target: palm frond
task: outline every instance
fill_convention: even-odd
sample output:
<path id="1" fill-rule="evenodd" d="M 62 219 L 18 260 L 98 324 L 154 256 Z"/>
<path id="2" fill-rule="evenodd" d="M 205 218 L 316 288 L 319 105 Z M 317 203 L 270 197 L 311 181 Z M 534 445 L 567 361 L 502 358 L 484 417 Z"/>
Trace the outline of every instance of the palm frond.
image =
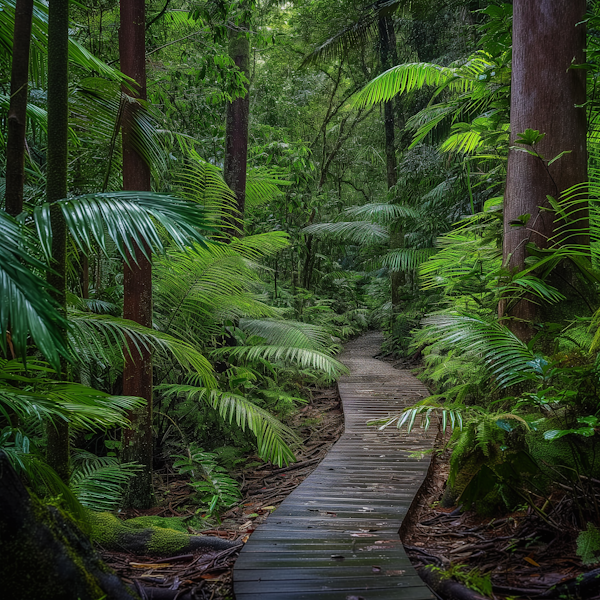
<path id="1" fill-rule="evenodd" d="M 140 470 L 140 466 L 134 463 L 120 463 L 116 457 L 99 457 L 91 453 L 81 450 L 76 450 L 73 454 L 73 473 L 70 479 L 69 486 L 79 501 L 81 505 L 90 510 L 98 512 L 112 511 L 118 508 L 121 504 L 126 487 L 131 479 Z"/>
<path id="2" fill-rule="evenodd" d="M 120 133 L 122 125 L 128 124 L 132 146 L 150 167 L 155 180 L 159 182 L 161 173 L 166 171 L 168 154 L 162 140 L 164 133 L 159 126 L 160 116 L 148 103 L 132 97 L 122 91 L 122 86 L 115 82 L 95 77 L 89 77 L 79 82 L 70 96 L 71 123 L 77 130 L 80 139 L 97 146 L 108 147 L 104 185 L 102 189 L 106 189 L 113 164 L 121 154 Z"/>
<path id="3" fill-rule="evenodd" d="M 69 60 L 78 67 L 90 72 L 95 72 L 108 79 L 121 82 L 130 82 L 130 79 L 113 67 L 108 65 L 91 53 L 80 44 L 70 37 L 68 43 Z M 48 46 L 48 4 L 40 0 L 34 0 L 32 27 L 32 45 L 42 55 L 46 55 Z M 14 24 L 16 0 L 0 0 L 0 12 L 3 16 L 0 20 L 0 47 L 8 54 L 12 54 Z"/>
<path id="4" fill-rule="evenodd" d="M 29 438 L 17 430 L 13 431 L 7 428 L 0 435 L 0 452 L 4 453 L 13 468 L 23 477 L 27 478 L 37 490 L 55 497 L 60 497 L 65 503 L 70 513 L 83 525 L 86 518 L 85 511 L 71 490 L 51 467 L 47 464 L 38 451 L 31 447 Z"/>
<path id="5" fill-rule="evenodd" d="M 353 217 L 361 217 L 373 220 L 385 224 L 395 222 L 399 219 L 412 218 L 418 218 L 420 213 L 417 209 L 403 204 L 389 203 L 370 203 L 360 206 L 350 207 L 343 212 Z"/>
<path id="6" fill-rule="evenodd" d="M 245 192 L 246 194 L 246 203 L 248 207 L 256 207 L 267 203 L 283 194 L 281 187 L 291 185 L 293 182 L 281 178 L 282 174 L 278 171 L 267 170 L 263 168 L 255 168 L 247 170 L 247 176 Z"/>
<path id="7" fill-rule="evenodd" d="M 23 374 L 23 364 L 20 373 L 17 368 L 18 362 L 1 360 L 0 365 L 0 412 L 9 422 L 11 412 L 25 421 L 52 422 L 58 419 L 70 423 L 75 429 L 96 430 L 119 426 L 127 427 L 129 422 L 126 416 L 127 412 L 143 405 L 145 401 L 139 398 L 124 396 L 113 396 L 77 383 L 58 381 L 49 377 L 31 377 Z M 18 382 L 21 387 L 14 386 L 12 382 Z"/>
<path id="8" fill-rule="evenodd" d="M 171 355 L 187 372 L 200 379 L 206 387 L 211 388 L 216 385 L 211 364 L 196 348 L 189 343 L 163 332 L 148 328 L 129 320 L 106 315 L 98 315 L 72 310 L 69 314 L 71 329 L 69 333 L 70 342 L 76 356 L 84 358 L 92 356 L 101 357 L 109 365 L 111 356 L 106 352 L 106 347 L 120 349 L 121 354 L 126 347 L 130 353 L 137 351 L 159 349 Z"/>
<path id="9" fill-rule="evenodd" d="M 275 345 L 324 351 L 331 345 L 331 337 L 325 328 L 301 322 L 270 319 L 240 319 L 239 324 L 240 329 L 262 338 L 270 345 Z"/>
<path id="10" fill-rule="evenodd" d="M 223 179 L 222 172 L 220 168 L 204 160 L 187 139 L 178 136 L 177 138 L 186 157 L 186 165 L 178 175 L 177 180 L 181 188 L 183 197 L 201 205 L 212 225 L 216 227 L 220 226 L 225 218 L 229 218 L 236 212 L 237 200 L 234 193 L 227 185 Z M 237 227 L 241 227 L 238 222 Z"/>
<path id="11" fill-rule="evenodd" d="M 320 45 L 305 57 L 301 66 L 313 65 L 347 56 L 352 50 L 362 49 L 378 32 L 378 20 L 383 16 L 390 16 L 400 7 L 407 3 L 403 0 L 379 0 L 363 8 L 359 17 L 355 22 L 343 28 L 330 38 Z"/>
<path id="12" fill-rule="evenodd" d="M 161 234 L 165 233 L 182 250 L 194 244 L 206 245 L 206 239 L 197 229 L 211 230 L 202 208 L 198 205 L 169 195 L 150 192 L 123 192 L 89 194 L 58 201 L 68 228 L 80 249 L 87 253 L 93 252 L 94 242 L 108 255 L 107 236 L 112 241 L 123 259 L 129 264 L 131 259 L 135 260 L 135 246 L 139 247 L 146 257 L 150 259 L 150 251 L 164 253 L 165 249 Z M 50 205 L 46 203 L 34 209 L 34 218 L 39 237 L 46 255 L 50 257 L 52 237 L 50 222 Z"/>
<path id="13" fill-rule="evenodd" d="M 178 385 L 167 384 L 157 386 L 157 390 L 162 392 L 169 396 L 182 396 L 192 400 L 208 404 L 212 408 L 218 411 L 222 418 L 231 423 L 234 423 L 243 430 L 247 428 L 256 436 L 260 457 L 280 465 L 295 461 L 295 457 L 288 444 L 298 442 L 297 436 L 288 428 L 267 411 L 257 406 L 244 397 L 231 393 L 186 385 Z"/>
<path id="14" fill-rule="evenodd" d="M 267 233 L 252 235 L 234 239 L 228 245 L 230 250 L 234 251 L 244 258 L 255 261 L 272 255 L 290 246 L 289 237 L 287 233 L 279 231 L 273 231 Z"/>
<path id="15" fill-rule="evenodd" d="M 353 97 L 353 105 L 357 108 L 363 108 L 388 101 L 399 94 L 410 92 L 427 86 L 438 87 L 443 85 L 458 91 L 465 91 L 470 89 L 472 84 L 468 79 L 461 77 L 458 68 L 445 67 L 432 63 L 408 63 L 395 66 L 381 74 L 370 82 L 359 92 Z"/>
<path id="16" fill-rule="evenodd" d="M 436 335 L 441 343 L 448 346 L 457 348 L 474 356 L 479 356 L 484 362 L 501 387 L 506 387 L 530 379 L 529 374 L 536 372 L 533 363 L 536 357 L 532 350 L 503 325 L 497 322 L 488 322 L 481 319 L 469 316 L 454 314 L 441 314 L 430 316 L 423 320 L 423 325 Z"/>
<path id="17" fill-rule="evenodd" d="M 321 223 L 311 225 L 303 229 L 303 233 L 326 237 L 331 237 L 358 244 L 377 243 L 385 243 L 389 241 L 389 234 L 385 228 L 370 221 L 354 221 L 350 222 Z"/>
<path id="18" fill-rule="evenodd" d="M 62 332 L 67 328 L 67 323 L 58 306 L 48 293 L 48 285 L 45 280 L 35 274 L 33 270 L 44 272 L 49 270 L 48 266 L 35 258 L 37 244 L 32 235 L 14 219 L 0 210 L 0 333 L 0 347 L 6 355 L 8 345 L 12 344 L 16 353 L 25 359 L 29 335 L 33 339 L 39 349 L 52 364 L 58 365 L 60 355 L 67 356 L 67 351 Z"/>
<path id="19" fill-rule="evenodd" d="M 323 352 L 304 348 L 284 347 L 277 345 L 257 345 L 255 346 L 242 346 L 218 348 L 212 351 L 213 356 L 228 356 L 232 358 L 252 361 L 259 359 L 266 360 L 270 362 L 280 362 L 299 366 L 304 369 L 313 369 L 321 372 L 331 378 L 335 378 L 348 372 L 347 368 L 340 362 Z"/>
<path id="20" fill-rule="evenodd" d="M 439 251 L 435 248 L 401 248 L 391 250 L 381 258 L 381 262 L 382 266 L 386 267 L 393 271 L 408 271 L 417 269 L 422 264 L 433 256 Z"/>

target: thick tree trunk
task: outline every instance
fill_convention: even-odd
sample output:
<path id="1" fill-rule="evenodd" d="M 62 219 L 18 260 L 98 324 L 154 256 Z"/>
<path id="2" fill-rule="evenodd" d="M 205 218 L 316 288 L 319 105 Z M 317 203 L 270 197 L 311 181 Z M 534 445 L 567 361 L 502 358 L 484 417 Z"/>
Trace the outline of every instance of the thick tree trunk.
<path id="1" fill-rule="evenodd" d="M 52 232 L 52 271 L 48 272 L 47 279 L 53 289 L 53 295 L 66 313 L 66 286 L 67 228 L 63 214 L 56 202 L 67 196 L 68 126 L 68 50 L 69 0 L 49 0 L 48 46 L 48 88 L 47 92 L 48 120 L 47 175 L 46 199 L 50 206 L 50 217 Z M 65 482 L 69 481 L 70 472 L 69 455 L 70 457 L 68 424 L 57 419 L 54 424 L 49 425 L 47 431 L 47 461 Z"/>
<path id="2" fill-rule="evenodd" d="M 127 505 L 137 508 L 147 508 L 153 503 L 152 474 L 153 443 L 152 434 L 152 365 L 150 351 L 131 349 L 127 352 L 123 380 L 123 394 L 141 397 L 147 401 L 147 406 L 130 414 L 131 428 L 123 430 L 122 445 L 122 458 L 125 462 L 136 461 L 144 467 L 132 480 L 127 497 Z M 135 93 L 138 98 L 146 99 L 145 28 L 145 0 L 121 0 L 119 41 L 120 63 L 122 72 L 137 82 Z M 124 265 L 124 307 L 123 316 L 148 327 L 152 327 L 152 264 L 138 248 L 136 252 L 137 265 L 130 256 L 130 266 Z M 123 190 L 149 191 L 151 187 L 150 168 L 134 148 L 132 141 L 132 114 L 136 109 L 136 102 L 131 102 L 126 106 L 129 113 L 124 115 L 122 132 L 123 144 Z"/>
<path id="3" fill-rule="evenodd" d="M 243 221 L 245 213 L 245 199 L 249 118 L 249 93 L 248 88 L 244 97 L 237 98 L 227 106 L 225 145 L 224 174 L 225 181 L 235 194 L 237 201 L 236 209 L 232 211 L 230 218 L 226 220 L 224 229 L 227 235 L 241 237 L 243 236 Z M 230 28 L 229 33 L 229 54 L 239 69 L 249 78 L 250 46 L 247 34 Z"/>
<path id="4" fill-rule="evenodd" d="M 130 590 L 102 563 L 87 539 L 71 519 L 54 507 L 48 507 L 29 493 L 12 468 L 4 453 L 0 452 L 0 546 L 2 550 L 2 559 L 0 563 L 0 597 L 7 600 L 95 600 L 101 597 L 111 600 L 134 600 L 139 597 Z"/>
<path id="5" fill-rule="evenodd" d="M 15 217 L 23 211 L 24 164 L 26 125 L 26 115 L 28 95 L 28 73 L 33 7 L 33 0 L 17 0 L 15 10 L 15 23 L 13 39 L 13 49 L 11 73 L 10 102 L 8 117 L 8 126 L 6 156 L 6 182 L 5 203 L 6 211 Z"/>
<path id="6" fill-rule="evenodd" d="M 546 136 L 534 149 L 548 161 L 564 151 L 570 152 L 548 167 L 543 161 L 524 152 L 511 150 L 508 159 L 507 184 L 504 207 L 504 262 L 511 270 L 523 269 L 527 255 L 526 244 L 531 242 L 543 248 L 554 231 L 553 215 L 539 207 L 548 207 L 547 194 L 556 198 L 568 188 L 587 179 L 586 128 L 586 113 L 582 106 L 586 100 L 586 75 L 584 70 L 570 69 L 571 65 L 584 63 L 585 27 L 582 23 L 585 17 L 586 0 L 514 0 L 511 114 L 511 147 L 518 135 L 528 128 L 538 130 Z M 511 329 L 524 340 L 531 335 L 530 322 L 536 318 L 536 305 L 526 299 L 519 302 L 511 312 Z M 524 214 L 532 215 L 524 228 L 512 226 Z M 585 225 L 587 215 L 584 210 L 579 216 L 580 225 Z M 569 239 L 573 242 L 586 240 Z"/>

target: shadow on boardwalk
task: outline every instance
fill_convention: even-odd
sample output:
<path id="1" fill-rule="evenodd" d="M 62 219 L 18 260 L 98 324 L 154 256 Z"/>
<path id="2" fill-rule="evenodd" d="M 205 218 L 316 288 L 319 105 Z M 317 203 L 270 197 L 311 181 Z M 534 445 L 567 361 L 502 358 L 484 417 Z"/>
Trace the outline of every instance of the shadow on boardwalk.
<path id="1" fill-rule="evenodd" d="M 349 343 L 341 357 L 351 372 L 338 382 L 345 415 L 345 432 L 318 467 L 250 537 L 234 567 L 234 589 L 237 600 L 426 600 L 434 597 L 419 578 L 405 553 L 398 534 L 402 521 L 427 472 L 429 459 L 417 459 L 410 456 L 413 451 L 430 448 L 433 442 L 433 434 L 424 435 L 420 429 L 408 438 L 393 428 L 381 432 L 365 423 L 370 419 L 384 417 L 428 395 L 426 388 L 407 371 L 396 370 L 390 365 L 373 357 L 379 350 L 383 337 L 377 333 L 369 333 Z"/>

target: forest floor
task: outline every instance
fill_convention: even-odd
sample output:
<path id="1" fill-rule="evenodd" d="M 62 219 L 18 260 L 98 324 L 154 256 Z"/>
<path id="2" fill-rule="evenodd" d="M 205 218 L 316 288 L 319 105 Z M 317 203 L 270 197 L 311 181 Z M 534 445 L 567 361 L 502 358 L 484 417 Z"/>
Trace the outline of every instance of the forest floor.
<path id="1" fill-rule="evenodd" d="M 579 528 L 575 522 L 572 503 L 567 496 L 555 493 L 551 499 L 555 509 L 552 513 L 553 525 L 546 524 L 531 508 L 495 517 L 478 515 L 470 511 L 461 512 L 460 506 L 447 509 L 440 506 L 449 468 L 449 451 L 440 451 L 417 508 L 412 508 L 408 526 L 404 532 L 403 542 L 415 567 L 433 565 L 451 572 L 453 576 L 472 589 L 490 595 L 495 598 L 518 597 L 534 597 L 560 582 L 566 582 L 587 571 L 576 554 L 576 539 Z M 254 529 L 314 470 L 343 432 L 343 416 L 337 388 L 314 390 L 312 401 L 291 418 L 291 424 L 304 443 L 297 453 L 298 462 L 283 468 L 267 463 L 242 469 L 235 475 L 242 484 L 243 500 L 222 516 L 222 523 L 210 529 L 190 529 L 190 533 L 218 536 L 228 540 L 245 542 Z M 102 558 L 125 582 L 176 590 L 194 589 L 197 598 L 205 600 L 229 600 L 233 598 L 232 569 L 240 549 L 234 548 L 220 553 L 187 555 L 177 557 L 161 558 L 103 551 Z M 158 496 L 170 499 L 149 511 L 131 511 L 126 517 L 146 515 L 196 517 L 197 505 L 186 479 L 175 474 L 165 472 L 157 475 Z M 402 368 L 413 366 L 403 361 L 389 361 Z"/>
<path id="2" fill-rule="evenodd" d="M 343 416 L 337 387 L 312 390 L 312 400 L 287 422 L 301 438 L 302 446 L 296 450 L 297 462 L 282 468 L 266 463 L 239 470 L 234 476 L 241 484 L 243 499 L 234 507 L 222 515 L 222 523 L 209 529 L 189 529 L 189 533 L 216 536 L 233 541 L 245 542 L 254 529 L 314 470 L 343 432 Z M 228 600 L 233 598 L 232 568 L 240 548 L 232 548 L 220 553 L 200 553 L 169 557 L 143 556 L 122 552 L 101 552 L 103 560 L 127 583 L 181 591 L 194 589 L 196 598 L 204 600 Z M 196 518 L 197 505 L 186 479 L 171 472 L 157 473 L 156 489 L 157 497 L 169 499 L 153 509 L 142 511 L 129 511 L 122 516 L 129 518 L 137 516 L 181 517 Z"/>
<path id="3" fill-rule="evenodd" d="M 450 572 L 457 579 L 472 589 L 490 596 L 490 588 L 494 598 L 515 597 L 534 597 L 556 584 L 570 581 L 590 569 L 583 566 L 576 554 L 576 539 L 579 529 L 574 521 L 574 512 L 569 498 L 561 492 L 550 497 L 555 508 L 550 514 L 552 524 L 545 523 L 531 508 L 495 517 L 482 516 L 470 511 L 461 512 L 461 507 L 445 509 L 440 506 L 449 469 L 449 451 L 444 451 L 438 456 L 434 469 L 418 507 L 411 509 L 410 524 L 402 537 L 406 549 L 415 567 L 433 565 Z"/>
<path id="4" fill-rule="evenodd" d="M 477 515 L 474 511 L 463 511 L 461 506 L 445 509 L 440 506 L 449 472 L 450 451 L 440 447 L 430 476 L 426 481 L 418 505 L 411 508 L 402 537 L 403 544 L 416 569 L 430 564 L 451 573 L 453 577 L 477 592 L 496 598 L 534 597 L 556 584 L 570 582 L 592 568 L 584 566 L 576 553 L 576 539 L 580 529 L 576 521 L 574 501 L 564 490 L 556 489 L 550 496 L 548 505 L 555 507 L 550 511 L 544 507 L 552 523 L 547 523 L 529 506 L 513 513 L 488 516 Z M 395 359 L 380 356 L 398 369 L 419 369 L 418 356 L 411 359 Z M 538 509 L 543 507 L 546 499 L 538 498 Z"/>

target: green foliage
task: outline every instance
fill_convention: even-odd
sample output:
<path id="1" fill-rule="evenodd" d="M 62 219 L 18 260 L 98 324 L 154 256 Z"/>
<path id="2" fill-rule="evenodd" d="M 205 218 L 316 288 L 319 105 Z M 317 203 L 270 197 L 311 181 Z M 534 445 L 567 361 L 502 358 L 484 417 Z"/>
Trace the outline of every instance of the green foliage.
<path id="1" fill-rule="evenodd" d="M 83 450 L 77 450 L 73 456 L 73 471 L 69 485 L 81 505 L 88 509 L 98 512 L 115 510 L 120 507 L 126 487 L 132 477 L 140 470 L 140 466 L 133 463 L 121 463 L 114 457 L 99 457 Z"/>
<path id="2" fill-rule="evenodd" d="M 173 465 L 180 474 L 188 474 L 191 478 L 190 484 L 198 494 L 201 502 L 207 505 L 209 514 L 214 514 L 235 504 L 241 497 L 239 484 L 228 475 L 224 468 L 219 465 L 217 454 L 207 452 L 192 443 L 187 452 L 187 456 L 175 455 L 176 460 Z"/>
<path id="3" fill-rule="evenodd" d="M 587 527 L 586 530 L 580 532 L 577 538 L 577 554 L 581 559 L 582 563 L 587 566 L 597 564 L 600 560 L 600 530 L 592 523 L 587 523 Z"/>
<path id="4" fill-rule="evenodd" d="M 478 568 L 469 569 L 463 565 L 453 565 L 444 572 L 444 577 L 455 579 L 470 589 L 485 597 L 492 598 L 493 594 L 491 575 L 490 573 L 482 574 Z"/>

